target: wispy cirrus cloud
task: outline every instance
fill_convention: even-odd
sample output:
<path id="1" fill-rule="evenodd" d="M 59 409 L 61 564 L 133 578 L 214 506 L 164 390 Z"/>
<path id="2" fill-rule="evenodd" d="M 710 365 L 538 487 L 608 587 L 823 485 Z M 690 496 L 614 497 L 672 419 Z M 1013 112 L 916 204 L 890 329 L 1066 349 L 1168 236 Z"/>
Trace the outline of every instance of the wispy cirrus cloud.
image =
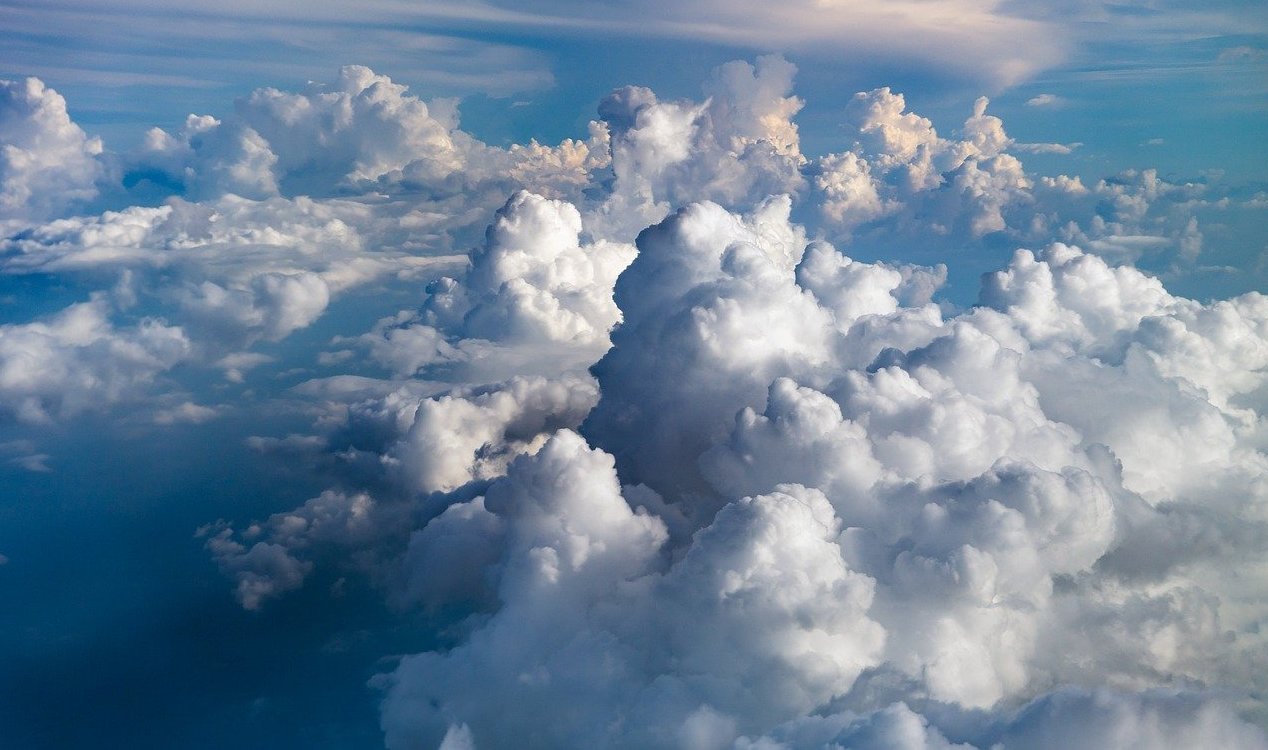
<path id="1" fill-rule="evenodd" d="M 119 81 L 153 72 L 154 68 L 185 70 L 204 80 L 208 71 L 195 60 L 212 55 L 215 45 L 226 45 L 242 52 L 229 60 L 217 57 L 216 77 L 222 79 L 247 66 L 293 75 L 325 60 L 327 68 L 351 60 L 389 69 L 408 80 L 498 94 L 534 89 L 551 83 L 539 41 L 602 37 L 690 40 L 761 51 L 799 52 L 857 65 L 901 61 L 994 87 L 1012 84 L 1062 60 L 1067 44 L 1044 23 L 1011 13 L 1002 5 L 950 0 L 933 3 L 902 0 L 882 4 L 801 0 L 776 7 L 760 1 L 681 3 L 653 0 L 616 5 L 561 0 L 525 6 L 502 2 L 416 4 L 392 0 L 351 4 L 268 0 L 258 3 L 221 3 L 213 8 L 186 0 L 170 3 L 128 0 L 98 3 L 71 0 L 55 5 L 17 1 L 0 9 L 12 46 L 10 64 L 44 75 L 65 67 L 64 49 L 74 48 L 85 75 L 112 69 Z M 508 35 L 540 40 L 528 45 L 492 40 Z"/>

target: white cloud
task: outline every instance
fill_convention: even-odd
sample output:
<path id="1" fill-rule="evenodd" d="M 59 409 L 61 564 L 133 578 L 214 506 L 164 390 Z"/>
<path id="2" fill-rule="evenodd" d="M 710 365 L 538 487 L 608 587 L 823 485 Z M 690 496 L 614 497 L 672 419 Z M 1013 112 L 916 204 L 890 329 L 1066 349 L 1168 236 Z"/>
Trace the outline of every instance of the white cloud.
<path id="1" fill-rule="evenodd" d="M 335 299 L 357 287 L 387 278 L 408 279 L 454 265 L 455 258 L 415 256 L 394 243 L 393 234 L 401 232 L 397 217 L 376 215 L 370 207 L 350 201 L 317 202 L 306 198 L 257 201 L 229 196 L 197 203 L 174 199 L 156 208 L 134 207 L 93 217 L 68 218 L 41 225 L 1 242 L 0 266 L 7 273 L 21 275 L 56 274 L 90 284 L 111 276 L 118 281 L 104 292 L 114 304 L 103 301 L 96 307 L 107 324 L 133 308 L 151 311 L 182 330 L 190 350 L 188 359 L 223 369 L 230 381 L 240 381 L 246 369 L 271 360 L 265 355 L 243 351 L 260 341 L 277 341 L 314 323 Z"/>
<path id="2" fill-rule="evenodd" d="M 101 296 L 72 306 L 51 317 L 29 323 L 0 325 L 0 408 L 23 421 L 38 423 L 87 411 L 98 410 L 135 395 L 154 378 L 191 355 L 191 343 L 180 327 L 172 327 L 157 319 L 144 319 L 129 328 L 118 329 L 109 322 L 109 303 Z"/>
<path id="3" fill-rule="evenodd" d="M 615 178 L 610 193 L 596 211 L 587 215 L 587 228 L 600 236 L 629 239 L 644 227 L 664 217 L 674 205 L 702 199 L 715 200 L 730 207 L 751 208 L 770 195 L 798 191 L 805 181 L 800 172 L 807 159 L 799 151 L 799 134 L 791 117 L 802 108 L 802 101 L 791 94 L 795 67 L 779 56 L 763 56 L 755 66 L 736 61 L 719 67 L 704 88 L 708 97 L 704 102 L 660 102 L 652 91 L 639 87 L 626 87 L 613 92 L 599 104 L 599 113 L 611 130 L 612 170 Z"/>
<path id="4" fill-rule="evenodd" d="M 477 479 L 489 479 L 505 473 L 507 464 L 519 454 L 536 451 L 548 435 L 558 429 L 577 426 L 598 399 L 594 386 L 588 379 L 570 378 L 554 381 L 534 378 L 516 380 L 486 392 L 465 393 L 459 392 L 420 401 L 415 406 L 407 433 L 390 449 L 387 460 L 403 474 L 409 487 L 420 492 L 451 491 Z"/>
<path id="5" fill-rule="evenodd" d="M 1026 100 L 1025 105 L 1031 107 L 1039 107 L 1050 108 L 1063 106 L 1066 101 L 1062 98 L 1050 93 L 1043 93 Z"/>
<path id="6" fill-rule="evenodd" d="M 1241 720 L 1227 704 L 1180 692 L 1158 691 L 1135 695 L 1070 689 L 1045 696 L 1024 709 L 1001 735 L 1003 747 L 1058 748 L 1075 744 L 1088 747 L 1113 745 L 1129 748 L 1243 747 L 1248 749 L 1268 747 L 1268 739 L 1261 730 Z"/>
<path id="7" fill-rule="evenodd" d="M 1058 143 L 1014 143 L 1011 147 L 1015 150 L 1029 153 L 1052 154 L 1068 155 L 1083 144 L 1079 143 L 1064 144 Z"/>
<path id="8" fill-rule="evenodd" d="M 446 530 L 416 537 L 407 565 L 418 565 L 442 536 L 506 549 L 504 562 L 447 553 L 438 568 L 498 575 L 496 614 L 455 650 L 408 658 L 392 676 L 383 718 L 391 747 L 411 747 L 461 721 L 477 744 L 499 745 L 538 730 L 542 745 L 671 746 L 684 736 L 712 743 L 798 725 L 815 737 L 826 726 L 798 716 L 827 704 L 860 707 L 881 683 L 965 709 L 991 710 L 1045 693 L 1055 680 L 1100 681 L 1146 688 L 1170 681 L 1216 682 L 1263 647 L 1247 611 L 1233 635 L 1213 625 L 1213 602 L 1233 592 L 1202 572 L 1207 559 L 1253 555 L 1262 534 L 1232 535 L 1220 518 L 1256 519 L 1262 508 L 1267 465 L 1238 394 L 1260 393 L 1268 322 L 1258 295 L 1209 306 L 1171 296 L 1157 281 L 1065 246 L 1018 255 L 1007 270 L 987 280 L 983 307 L 946 320 L 933 307 L 904 307 L 897 295 L 906 275 L 896 269 L 827 259 L 834 250 L 820 243 L 794 268 L 780 246 L 757 234 L 788 218 L 774 211 L 757 223 L 706 204 L 682 210 L 639 238 L 640 255 L 617 283 L 617 300 L 626 317 L 596 368 L 602 399 L 582 431 L 613 454 L 622 479 L 656 489 L 627 488 L 627 503 L 659 513 L 674 532 L 666 571 L 648 568 L 655 546 L 632 552 L 621 583 L 606 587 L 572 577 L 608 531 L 587 531 L 584 546 L 517 542 L 510 494 L 538 459 L 567 473 L 557 454 L 587 455 L 575 435 L 511 466 L 505 486 L 495 482 L 485 502 L 436 519 Z M 1147 744 L 1157 737 L 1262 739 L 1262 735 L 1205 697 L 1179 698 L 1173 713 L 1163 695 L 1057 693 L 981 729 L 981 735 L 1021 744 L 1070 735 L 1057 715 L 1074 705 L 1088 716 L 1088 738 L 1122 735 Z M 933 747 L 951 746 L 936 721 L 899 706 L 869 719 L 842 717 L 833 732 L 859 742 L 905 728 Z M 1142 579 L 1135 544 L 1193 533 L 1222 535 L 1222 541 L 1172 563 L 1162 559 Z M 590 480 L 535 479 L 534 498 L 559 497 Z M 577 709 L 545 728 L 532 720 L 547 705 Z M 550 528 L 582 529 L 568 514 L 591 512 L 560 505 Z M 417 596 L 433 605 L 451 589 L 431 579 Z M 1185 456 L 1168 448 L 1171 429 L 1190 436 Z M 832 297 L 831 273 L 854 269 L 839 279 L 857 289 Z M 1225 315 L 1219 334 L 1196 321 Z M 491 696 L 477 685 L 506 685 L 507 693 Z M 1181 347 L 1160 332 L 1196 337 Z M 610 482 L 610 458 L 594 475 Z M 610 665 L 602 678 L 588 671 L 596 663 Z M 1131 381 L 1132 395 L 1107 384 Z M 1179 370 L 1213 360 L 1211 370 Z M 1074 663 L 1051 655 L 1080 653 Z"/>
<path id="9" fill-rule="evenodd" d="M 981 97 L 955 137 L 946 137 L 888 88 L 853 97 L 843 150 L 813 160 L 801 154 L 790 63 L 767 57 L 719 67 L 700 101 L 661 101 L 648 88 L 621 88 L 603 101 L 584 141 L 492 147 L 459 130 L 452 102 L 424 102 L 369 68 L 345 67 L 337 82 L 292 94 L 263 88 L 222 119 L 193 117 L 176 133 L 155 132 L 127 166 L 166 198 L 161 204 L 41 222 L 26 213 L 7 227 L 0 272 L 83 286 L 88 301 L 0 329 L 0 410 L 37 424 L 145 399 L 145 423 L 197 425 L 226 413 L 260 426 L 247 445 L 337 487 L 254 525 L 210 524 L 199 535 L 248 610 L 300 587 L 322 566 L 367 577 L 389 604 L 423 620 L 444 647 L 405 656 L 381 678 L 383 727 L 389 747 L 1043 747 L 1045 743 L 1261 746 L 1264 736 L 1231 712 L 1229 699 L 1263 712 L 1268 488 L 1263 421 L 1268 395 L 1268 298 L 1256 293 L 1207 303 L 1180 297 L 1128 262 L 1150 253 L 1193 264 L 1207 239 L 1193 211 L 1216 190 L 1138 170 L 1095 182 L 1027 173 L 1015 143 Z M 949 270 L 849 258 L 872 240 L 938 242 L 980 250 L 990 242 L 1030 245 L 983 279 L 978 305 L 962 310 L 933 301 Z M 356 288 L 357 329 L 298 336 Z M 6 449 L 9 462 L 40 472 L 50 458 L 31 440 Z M 217 376 L 162 389 L 184 362 Z M 141 182 L 110 188 L 117 199 L 144 193 Z M 267 363 L 284 381 L 268 393 L 261 372 Z M 406 289 L 419 307 L 391 316 Z M 54 118 L 41 126 L 56 134 L 75 126 Z M 314 337 L 334 350 L 313 357 Z"/>
<path id="10" fill-rule="evenodd" d="M 227 193 L 258 200 L 279 195 L 328 197 L 396 186 L 420 189 L 437 198 L 478 191 L 481 183 L 493 183 L 501 189 L 517 184 L 548 192 L 568 193 L 585 184 L 590 170 L 604 166 L 607 132 L 596 124 L 587 141 L 566 140 L 555 148 L 533 142 L 504 149 L 488 146 L 459 128 L 455 101 L 442 99 L 425 102 L 388 77 L 361 65 L 343 66 L 332 84 L 310 83 L 304 92 L 292 93 L 270 88 L 257 89 L 239 102 L 233 115 L 222 120 L 209 116 L 190 115 L 181 129 L 173 134 L 156 128 L 149 131 L 142 146 L 125 160 L 126 181 L 134 193 L 141 186 L 197 199 L 213 198 Z"/>
<path id="11" fill-rule="evenodd" d="M 102 151 L 102 141 L 87 136 L 82 129 L 70 120 L 63 97 L 36 78 L 28 78 L 23 81 L 0 81 L 0 219 L 43 219 L 97 195 L 95 183 L 103 170 L 98 158 Z"/>
<path id="12" fill-rule="evenodd" d="M 199 424 L 215 418 L 218 413 L 216 409 L 186 401 L 176 406 L 158 411 L 154 417 L 155 423 L 165 425 L 185 423 Z"/>
<path id="13" fill-rule="evenodd" d="M 522 191 L 515 193 L 498 212 L 487 233 L 484 246 L 472 253 L 470 266 L 460 280 L 444 276 L 428 286 L 429 295 L 421 309 L 381 320 L 375 329 L 355 340 L 374 360 L 400 377 L 458 365 L 468 376 L 495 379 L 539 371 L 556 372 L 588 366 L 609 347 L 608 332 L 621 318 L 611 292 L 619 273 L 631 262 L 635 252 L 631 245 L 605 240 L 582 243 L 582 217 L 573 205 Z"/>

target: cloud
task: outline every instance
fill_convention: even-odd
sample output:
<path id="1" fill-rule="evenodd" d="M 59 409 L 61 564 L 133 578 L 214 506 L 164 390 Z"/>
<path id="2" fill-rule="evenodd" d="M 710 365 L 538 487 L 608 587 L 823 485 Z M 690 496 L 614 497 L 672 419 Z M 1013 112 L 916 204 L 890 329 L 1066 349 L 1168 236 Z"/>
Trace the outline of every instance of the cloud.
<path id="1" fill-rule="evenodd" d="M 1050 93 L 1043 93 L 1026 100 L 1025 105 L 1029 107 L 1037 107 L 1050 108 L 1063 106 L 1065 102 L 1062 98 Z"/>
<path id="2" fill-rule="evenodd" d="M 1089 746 L 1117 743 L 1125 747 L 1178 748 L 1200 746 L 1232 746 L 1255 748 L 1268 746 L 1268 740 L 1261 730 L 1240 720 L 1227 705 L 1190 694 L 1159 691 L 1135 695 L 1098 691 L 1066 690 L 1043 697 L 1025 708 L 1002 734 L 1003 746 L 1043 748 L 1065 746 L 1072 742 Z"/>
<path id="3" fill-rule="evenodd" d="M 1139 694 L 1126 694 L 1109 690 L 1067 689 L 1044 695 L 992 726 L 973 728 L 969 742 L 954 742 L 946 737 L 966 734 L 964 724 L 941 729 L 902 702 L 863 715 L 847 713 L 802 719 L 777 729 L 771 736 L 740 739 L 734 747 L 744 750 L 769 750 L 834 746 L 866 749 L 905 748 L 928 750 L 968 750 L 978 748 L 1058 748 L 1074 741 L 1085 747 L 1180 748 L 1199 746 L 1263 747 L 1266 740 L 1262 731 L 1238 718 L 1229 705 L 1215 696 L 1175 691 L 1152 691 Z"/>
<path id="4" fill-rule="evenodd" d="M 1057 143 L 1014 143 L 1012 147 L 1016 150 L 1029 153 L 1052 154 L 1068 155 L 1083 144 L 1080 143 L 1063 144 Z"/>
<path id="5" fill-rule="evenodd" d="M 825 218 L 849 232 L 858 226 L 887 217 L 901 225 L 921 224 L 939 234 L 959 231 L 975 237 L 1008 229 L 1005 210 L 1029 202 L 1030 180 L 1018 159 L 1005 152 L 1016 144 L 1005 134 L 1001 119 L 985 114 L 989 101 L 983 96 L 975 102 L 973 114 L 964 124 L 962 141 L 941 139 L 928 119 L 907 111 L 904 97 L 885 88 L 856 94 L 848 106 L 850 125 L 856 140 L 853 151 L 825 156 L 820 160 L 817 187 L 826 193 L 821 207 Z"/>
<path id="6" fill-rule="evenodd" d="M 262 79 L 300 82 L 351 61 L 392 69 L 401 78 L 454 96 L 477 92 L 497 96 L 548 89 L 554 82 L 546 55 L 523 46 L 479 39 L 444 28 L 421 29 L 416 14 L 395 12 L 386 4 L 352 13 L 339 9 L 277 4 L 264 16 L 245 6 L 222 6 L 212 10 L 192 4 L 174 4 L 165 8 L 127 0 L 108 4 L 75 2 L 56 8 L 17 4 L 10 9 L 6 30 L 14 47 L 13 67 L 87 93 L 99 103 L 116 94 L 168 96 L 176 108 L 167 112 L 178 118 L 189 102 L 190 89 L 225 91 L 229 86 L 252 86 Z M 210 68 L 203 61 L 232 45 L 239 45 L 238 56 Z M 56 42 L 38 37 L 51 23 L 61 31 Z M 93 56 L 66 56 L 66 48 L 97 50 Z M 128 22 L 127 38 L 103 31 Z"/>
<path id="7" fill-rule="evenodd" d="M 957 141 L 940 137 L 931 121 L 907 110 L 903 96 L 884 89 L 858 94 L 849 107 L 853 148 L 813 160 L 801 153 L 795 117 L 803 102 L 792 94 L 793 66 L 778 56 L 721 66 L 706 85 L 704 102 L 662 102 L 648 89 L 622 88 L 601 102 L 587 141 L 491 147 L 459 129 L 451 102 L 423 102 L 398 84 L 361 66 L 346 66 L 333 84 L 313 84 L 299 94 L 260 88 L 227 117 L 192 116 L 176 134 L 153 130 L 142 148 L 118 162 L 120 184 L 101 188 L 116 198 L 170 196 L 156 207 L 139 206 L 30 226 L 6 238 L 0 263 L 8 274 L 67 274 L 93 289 L 104 274 L 117 277 L 109 293 L 119 311 L 139 309 L 179 327 L 190 340 L 194 361 L 222 369 L 230 382 L 243 382 L 244 368 L 217 363 L 269 361 L 251 348 L 287 338 L 315 323 L 339 298 L 370 284 L 436 279 L 422 308 L 387 318 L 362 338 L 342 338 L 398 378 L 414 376 L 500 381 L 521 373 L 551 375 L 557 356 L 582 369 L 600 357 L 620 316 L 610 297 L 615 277 L 633 256 L 629 243 L 641 228 L 668 215 L 673 206 L 707 197 L 775 228 L 761 213 L 775 210 L 781 193 L 817 206 L 827 234 L 841 241 L 933 236 L 955 244 L 1000 234 L 1017 239 L 1059 237 L 1109 256 L 1128 259 L 1172 249 L 1179 261 L 1190 264 L 1202 250 L 1202 232 L 1194 217 L 1171 206 L 1201 194 L 1202 186 L 1166 184 L 1148 169 L 1086 187 L 1075 177 L 1033 179 L 1009 150 L 1031 148 L 1013 141 L 979 98 Z M 445 255 L 470 240 L 499 204 L 500 217 L 466 273 L 435 277 L 461 259 Z M 770 237 L 791 257 L 803 241 L 787 223 L 787 237 Z"/>
<path id="8" fill-rule="evenodd" d="M 1016 154 L 1071 154 L 1081 143 L 1018 143 L 1006 133 L 1002 120 L 986 113 L 990 100 L 980 97 L 956 140 L 942 137 L 929 119 L 908 110 L 904 95 L 883 88 L 856 94 L 846 109 L 850 150 L 824 155 L 806 167 L 814 176 L 812 196 L 822 219 L 821 230 L 839 241 L 882 243 L 904 253 L 900 237 L 907 243 L 961 247 L 1004 237 L 1018 243 L 1045 243 L 1057 238 L 1118 260 L 1139 261 L 1143 255 L 1170 256 L 1176 267 L 1191 265 L 1202 250 L 1196 203 L 1211 186 L 1196 182 L 1172 184 L 1158 178 L 1157 170 L 1129 170 L 1086 187 L 1080 178 L 1067 175 L 1043 176 L 1030 173 Z"/>
<path id="9" fill-rule="evenodd" d="M 362 65 L 340 67 L 337 79 L 329 84 L 311 82 L 305 91 L 293 93 L 265 87 L 238 101 L 232 117 L 190 116 L 176 133 L 151 128 L 141 146 L 123 160 L 124 182 L 132 191 L 171 192 L 193 199 L 213 198 L 227 193 L 258 200 L 279 195 L 291 197 L 346 195 L 394 186 L 421 189 L 438 199 L 478 191 L 481 183 L 493 183 L 501 190 L 519 183 L 541 191 L 567 193 L 586 182 L 589 170 L 602 166 L 606 157 L 606 132 L 595 126 L 588 141 L 567 140 L 555 148 L 533 142 L 504 149 L 489 146 L 458 128 L 458 112 L 454 100 L 440 99 L 426 102 L 409 92 L 407 87 Z"/>
<path id="10" fill-rule="evenodd" d="M 9 458 L 7 462 L 18 466 L 28 471 L 42 473 L 47 473 L 52 471 L 48 464 L 51 455 L 40 453 L 33 454 Z"/>
<path id="11" fill-rule="evenodd" d="M 263 524 L 250 526 L 237 536 L 224 523 L 200 528 L 197 535 L 208 538 L 205 545 L 212 554 L 222 571 L 236 580 L 235 595 L 243 607 L 250 610 L 258 609 L 264 600 L 299 587 L 313 568 L 313 563 L 301 557 L 309 546 L 315 544 L 350 544 L 367 538 L 375 531 L 370 519 L 375 509 L 373 500 L 366 494 L 349 495 L 328 491 L 290 512 L 276 514 Z"/>
<path id="12" fill-rule="evenodd" d="M 1264 59 L 1268 54 L 1265 50 L 1247 45 L 1240 45 L 1221 50 L 1218 56 L 1218 60 L 1222 62 L 1256 62 Z"/>
<path id="13" fill-rule="evenodd" d="M 134 396 L 159 375 L 191 355 L 191 343 L 180 327 L 169 326 L 162 320 L 148 318 L 121 330 L 108 321 L 109 305 L 103 297 L 95 297 L 89 301 L 73 305 L 51 317 L 24 324 L 0 325 L 0 409 L 25 422 L 41 423 L 87 411 L 103 409 L 113 403 Z"/>
<path id="14" fill-rule="evenodd" d="M 1171 296 L 1155 280 L 1060 244 L 1040 254 L 1019 253 L 1006 270 L 985 280 L 981 306 L 950 319 L 909 293 L 914 271 L 851 261 L 823 242 L 799 258 L 780 239 L 799 236 L 777 201 L 757 217 L 737 216 L 709 203 L 687 207 L 639 237 L 639 255 L 615 285 L 624 317 L 595 373 L 601 398 L 579 436 L 564 430 L 518 458 L 475 499 L 457 499 L 412 536 L 402 563 L 403 602 L 489 612 L 453 650 L 409 656 L 384 682 L 383 724 L 390 747 L 422 747 L 448 736 L 483 744 L 674 746 L 681 741 L 748 747 L 809 747 L 841 737 L 863 746 L 897 736 L 922 736 L 922 746 L 1029 744 L 1068 735 L 1068 711 L 1083 715 L 1087 738 L 1159 736 L 1263 742 L 1260 733 L 1202 694 L 1045 692 L 1054 681 L 1216 681 L 1259 648 L 1254 630 L 1225 631 L 1207 624 L 1222 587 L 1202 572 L 1209 555 L 1253 555 L 1262 533 L 1234 534 L 1219 519 L 1255 514 L 1262 495 L 1238 490 L 1268 472 L 1236 403 L 1261 389 L 1267 316 L 1257 295 L 1208 306 Z M 901 705 L 862 711 L 875 690 L 897 690 L 977 712 L 976 729 Z M 1135 545 L 1192 533 L 1222 535 L 1222 541 L 1143 572 Z M 1205 454 L 1180 459 L 1156 448 L 1170 429 L 1204 431 Z M 1106 393 L 1093 409 L 1067 410 L 1075 394 Z M 1083 377 L 1133 381 L 1134 398 Z M 828 703 L 849 709 L 826 720 L 805 714 Z M 1172 649 L 1150 650 L 1166 631 L 1185 633 Z M 1154 427 L 1108 428 L 1139 416 Z M 1030 697 L 1035 701 L 1018 714 L 1001 707 Z M 1072 650 L 1069 633 L 1097 633 Z M 1159 333 L 1194 337 L 1181 347 Z M 1225 317 L 1218 336 L 1205 316 Z M 475 476 L 463 468 L 446 488 Z"/>
<path id="15" fill-rule="evenodd" d="M 68 116 L 65 99 L 37 78 L 27 78 L 23 81 L 0 81 L 0 219 L 46 219 L 97 194 L 95 183 L 103 170 L 98 158 L 102 151 L 102 141 L 87 136 Z"/>
<path id="16" fill-rule="evenodd" d="M 498 567 L 499 615 L 472 636 L 471 643 L 446 655 L 430 654 L 407 658 L 395 674 L 384 721 L 390 747 L 426 746 L 428 733 L 444 734 L 446 717 L 455 713 L 481 715 L 493 705 L 476 685 L 498 685 L 506 704 L 520 707 L 501 721 L 476 720 L 472 733 L 477 742 L 506 743 L 530 730 L 547 742 L 575 745 L 612 742 L 611 719 L 622 695 L 630 701 L 624 709 L 641 720 L 630 731 L 657 745 L 666 742 L 679 722 L 690 735 L 707 730 L 693 700 L 711 699 L 727 709 L 769 714 L 806 708 L 827 696 L 833 684 L 853 679 L 879 649 L 881 632 L 861 614 L 872 597 L 869 581 L 848 571 L 833 540 L 838 526 L 822 494 L 797 488 L 730 507 L 700 537 L 689 555 L 664 577 L 629 578 L 650 570 L 666 533 L 659 519 L 631 511 L 619 495 L 611 458 L 589 448 L 573 433 L 560 432 L 535 457 L 516 460 L 504 480 L 491 486 L 484 502 L 500 525 L 507 555 Z M 561 691 L 581 707 L 543 731 L 533 707 L 554 706 Z M 627 613 L 643 608 L 650 623 L 623 622 L 618 610 L 592 609 L 601 599 L 626 599 Z M 659 647 L 646 639 L 665 628 L 670 641 Z M 799 666 L 809 658 L 820 662 L 818 674 L 808 674 Z M 648 723 L 662 712 L 671 712 L 664 728 Z M 602 664 L 616 679 L 594 682 Z M 488 646 L 503 654 L 493 661 Z M 436 707 L 419 713 L 419 703 Z"/>
<path id="17" fill-rule="evenodd" d="M 236 37 L 256 40 L 255 65 L 274 63 L 273 47 L 290 52 L 288 62 L 330 60 L 322 45 L 340 48 L 342 56 L 376 61 L 413 62 L 400 50 L 418 50 L 443 57 L 447 65 L 413 63 L 418 79 L 504 94 L 550 82 L 543 63 L 518 47 L 469 40 L 472 33 L 494 30 L 557 40 L 622 38 L 693 40 L 762 52 L 780 49 L 815 55 L 844 65 L 906 64 L 990 86 L 1011 85 L 1063 60 L 1070 42 L 1060 25 L 996 2 L 984 4 L 952 0 L 939 3 L 899 2 L 876 8 L 852 3 L 816 4 L 802 0 L 776 11 L 760 3 L 705 2 L 678 4 L 649 0 L 618 6 L 599 6 L 574 0 L 556 0 L 527 8 L 502 1 L 478 4 L 446 2 L 419 7 L 381 1 L 352 10 L 336 6 L 314 8 L 289 0 L 273 0 L 249 7 L 238 3 L 211 11 L 186 1 L 163 6 L 161 15 L 150 0 L 118 0 L 106 8 L 82 2 L 71 4 L 62 22 L 80 38 L 97 38 L 95 25 L 123 16 L 145 19 L 137 34 L 180 38 L 190 48 Z M 199 78 L 208 75 L 170 54 L 168 66 Z M 359 34 L 333 33 L 331 27 L 356 26 Z M 185 22 L 193 15 L 202 22 L 194 33 Z M 410 28 L 414 33 L 384 33 L 383 28 Z M 381 45 L 397 48 L 395 57 L 383 56 Z M 18 15 L 24 29 L 35 21 Z M 118 56 L 128 52 L 108 46 Z"/>
<path id="18" fill-rule="evenodd" d="M 199 424 L 215 418 L 218 413 L 216 409 L 200 405 L 187 401 L 168 409 L 161 410 L 154 415 L 154 423 L 166 425 L 184 423 Z"/>
<path id="19" fill-rule="evenodd" d="M 840 150 L 818 157 L 802 154 L 792 65 L 778 56 L 720 66 L 697 101 L 664 101 L 647 88 L 625 87 L 603 99 L 585 140 L 491 147 L 458 128 L 452 103 L 422 101 L 388 78 L 358 66 L 295 94 L 262 88 L 224 117 L 194 117 L 92 178 L 109 199 L 152 203 L 43 221 L 31 213 L 5 226 L 0 272 L 14 280 L 58 279 L 67 295 L 0 327 L 0 409 L 32 426 L 128 405 L 134 430 L 202 431 L 241 419 L 255 456 L 298 477 L 305 503 L 254 522 L 214 521 L 197 533 L 244 608 L 258 610 L 327 571 L 358 580 L 422 634 L 375 678 L 388 747 L 1023 747 L 1053 745 L 1261 746 L 1265 739 L 1232 706 L 1263 712 L 1267 468 L 1262 425 L 1268 391 L 1268 297 L 1189 300 L 1130 263 L 1141 258 L 1192 265 L 1208 242 L 1196 213 L 1220 189 L 1135 169 L 1101 180 L 1028 173 L 1015 142 L 981 96 L 951 138 L 886 87 L 852 97 Z M 976 305 L 947 304 L 939 288 L 987 247 L 1014 251 L 982 279 Z M 860 260 L 913 240 L 949 266 Z M 34 440 L 6 443 L 10 463 L 45 470 L 53 450 Z"/>
<path id="20" fill-rule="evenodd" d="M 374 330 L 351 342 L 366 349 L 372 359 L 401 377 L 457 367 L 469 377 L 500 378 L 511 374 L 584 368 L 609 347 L 608 332 L 621 317 L 612 299 L 612 288 L 618 275 L 632 260 L 635 250 L 628 244 L 609 241 L 581 242 L 582 217 L 573 205 L 519 190 L 498 212 L 486 235 L 484 246 L 472 253 L 470 266 L 460 280 L 445 275 L 428 286 L 429 295 L 421 309 L 381 320 Z"/>
<path id="21" fill-rule="evenodd" d="M 409 430 L 388 454 L 390 462 L 404 474 L 409 485 L 420 492 L 452 491 L 477 479 L 493 478 L 505 473 L 507 464 L 520 453 L 535 452 L 545 438 L 556 429 L 577 426 L 598 399 L 593 384 L 578 377 L 552 382 L 537 378 L 516 380 L 483 393 L 453 392 L 417 403 Z"/>
<path id="22" fill-rule="evenodd" d="M 704 88 L 708 97 L 704 102 L 661 102 L 652 91 L 637 86 L 617 89 L 599 104 L 599 113 L 611 132 L 611 167 L 614 179 L 610 194 L 596 211 L 587 216 L 587 225 L 600 236 L 626 238 L 667 215 L 672 205 L 708 198 L 732 207 L 748 208 L 774 194 L 798 191 L 805 180 L 799 172 L 806 159 L 800 152 L 799 133 L 791 118 L 801 109 L 802 101 L 791 95 L 794 66 L 778 56 L 759 57 L 756 66 L 738 61 L 719 67 Z"/>

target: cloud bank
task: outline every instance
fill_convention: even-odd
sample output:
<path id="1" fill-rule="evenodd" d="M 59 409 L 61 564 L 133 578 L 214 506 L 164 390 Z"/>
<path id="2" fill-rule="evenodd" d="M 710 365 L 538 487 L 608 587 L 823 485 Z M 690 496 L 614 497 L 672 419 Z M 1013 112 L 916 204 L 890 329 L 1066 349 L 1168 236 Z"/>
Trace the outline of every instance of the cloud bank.
<path id="1" fill-rule="evenodd" d="M 1147 168 L 1093 181 L 1031 172 L 984 96 L 950 138 L 886 87 L 850 99 L 839 150 L 817 155 L 801 151 L 791 63 L 770 57 L 720 66 L 697 101 L 664 101 L 648 88 L 623 87 L 602 100 L 584 139 L 494 147 L 462 130 L 452 102 L 425 102 L 385 76 L 355 65 L 297 94 L 261 88 L 223 117 L 192 115 L 176 133 L 154 129 L 133 153 L 109 153 L 68 119 L 61 97 L 34 80 L 5 86 L 1 273 L 7 281 L 58 280 L 70 301 L 58 311 L 32 311 L 0 326 L 0 412 L 23 425 L 71 424 L 84 413 L 146 415 L 155 429 L 201 424 L 233 411 L 259 420 L 252 448 L 330 480 L 327 491 L 259 521 L 207 519 L 197 536 L 248 610 L 300 590 L 319 570 L 366 580 L 394 612 L 425 629 L 429 646 L 392 660 L 375 679 L 388 748 L 612 747 L 655 748 L 1265 747 L 1268 496 L 1268 297 L 1256 293 L 1206 302 L 1178 296 L 1136 262 L 1181 277 L 1203 256 L 1203 212 L 1257 210 L 1202 182 L 1169 183 Z M 1012 252 L 982 277 L 975 302 L 956 306 L 942 294 L 950 272 L 992 242 Z M 858 259 L 858 251 L 918 242 L 946 263 Z M 279 433 L 276 414 L 306 419 L 306 433 Z"/>

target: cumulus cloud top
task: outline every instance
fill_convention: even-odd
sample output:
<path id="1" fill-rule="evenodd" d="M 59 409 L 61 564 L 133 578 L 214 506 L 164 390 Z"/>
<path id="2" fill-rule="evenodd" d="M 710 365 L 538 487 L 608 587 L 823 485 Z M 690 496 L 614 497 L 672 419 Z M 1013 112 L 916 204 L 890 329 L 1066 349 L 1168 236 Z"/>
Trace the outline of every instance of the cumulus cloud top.
<path id="1" fill-rule="evenodd" d="M 102 151 L 102 141 L 87 136 L 69 117 L 64 98 L 37 78 L 27 78 L 22 81 L 0 81 L 0 219 L 48 218 L 66 208 L 96 195 L 95 181 L 102 171 L 96 158 Z"/>

